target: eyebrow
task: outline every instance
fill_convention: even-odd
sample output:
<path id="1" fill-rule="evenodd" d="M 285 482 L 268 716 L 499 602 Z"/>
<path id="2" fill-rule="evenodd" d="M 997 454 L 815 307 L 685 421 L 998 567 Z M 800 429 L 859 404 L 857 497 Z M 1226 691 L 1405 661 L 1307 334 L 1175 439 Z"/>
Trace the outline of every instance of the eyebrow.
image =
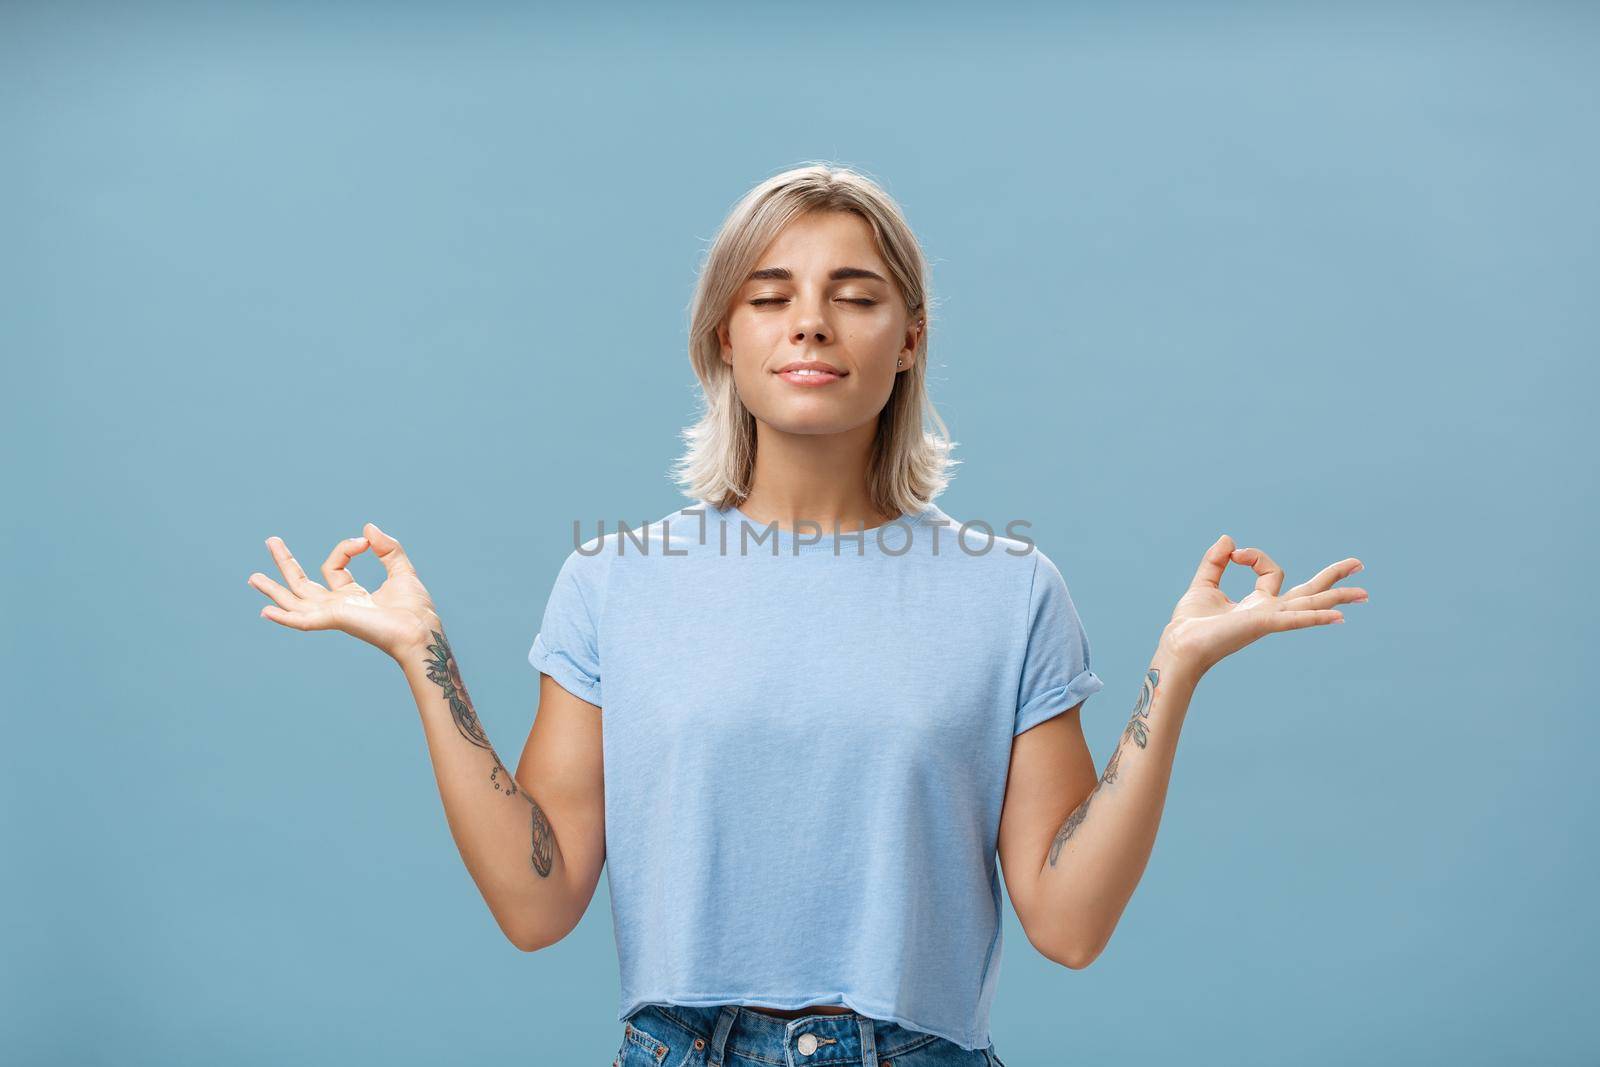
<path id="1" fill-rule="evenodd" d="M 882 276 L 868 269 L 848 266 L 835 269 L 828 274 L 829 281 L 853 279 L 870 279 L 882 282 L 887 282 Z M 748 277 L 747 281 L 762 280 L 770 280 L 793 281 L 793 273 L 786 267 L 770 267 L 752 271 Z"/>

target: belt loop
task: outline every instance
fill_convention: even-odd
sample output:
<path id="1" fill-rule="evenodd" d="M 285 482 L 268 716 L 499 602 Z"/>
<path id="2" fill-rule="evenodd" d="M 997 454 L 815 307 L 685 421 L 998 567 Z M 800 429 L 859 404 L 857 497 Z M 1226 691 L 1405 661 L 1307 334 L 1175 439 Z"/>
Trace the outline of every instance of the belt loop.
<path id="1" fill-rule="evenodd" d="M 878 1061 L 875 1043 L 875 1033 L 873 1020 L 869 1017 L 859 1015 L 858 1020 L 860 1028 L 860 1040 L 862 1051 L 862 1062 L 865 1067 L 878 1067 Z"/>
<path id="2" fill-rule="evenodd" d="M 724 1048 L 739 1009 L 733 1004 L 724 1004 L 718 1015 L 708 1051 L 708 1064 L 712 1067 L 720 1067 L 725 1058 Z"/>

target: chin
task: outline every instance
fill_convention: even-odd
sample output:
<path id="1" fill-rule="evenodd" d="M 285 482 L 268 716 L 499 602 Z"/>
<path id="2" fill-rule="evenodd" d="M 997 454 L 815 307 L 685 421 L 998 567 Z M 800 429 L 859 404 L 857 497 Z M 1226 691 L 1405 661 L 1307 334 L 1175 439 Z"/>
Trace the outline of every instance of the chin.
<path id="1" fill-rule="evenodd" d="M 782 433 L 801 435 L 821 435 L 841 433 L 855 428 L 874 415 L 839 410 L 835 404 L 812 404 L 798 405 L 786 404 L 775 410 L 751 410 L 757 420 Z"/>

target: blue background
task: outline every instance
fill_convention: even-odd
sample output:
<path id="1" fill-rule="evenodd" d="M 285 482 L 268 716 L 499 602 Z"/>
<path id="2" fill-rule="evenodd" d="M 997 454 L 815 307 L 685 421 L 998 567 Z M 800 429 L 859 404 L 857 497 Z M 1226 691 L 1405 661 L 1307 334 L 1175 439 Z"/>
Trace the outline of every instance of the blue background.
<path id="1" fill-rule="evenodd" d="M 515 761 L 534 713 L 538 678 L 524 660 L 575 519 L 644 522 L 684 502 L 666 476 L 698 390 L 685 355 L 685 311 L 701 253 L 732 201 L 765 175 L 814 158 L 865 168 L 900 199 L 934 263 L 933 392 L 966 461 L 940 505 L 959 518 L 1026 518 L 1068 579 L 1108 689 L 1084 709 L 1097 762 L 1110 755 L 1159 632 L 1206 546 L 1222 531 L 1274 553 L 1294 583 L 1347 554 L 1367 562 L 1348 624 L 1270 637 L 1217 667 L 1191 706 L 1153 859 L 1106 953 L 1078 973 L 1034 953 L 1010 911 L 993 1038 L 1008 1063 L 1592 1063 L 1595 698 L 1577 668 L 1594 645 L 1595 441 L 1597 12 L 1585 5 L 920 7 L 744 6 L 594 12 L 496 5 L 8 5 L 0 12 L 0 344 L 4 350 L 6 716 L 0 881 L 0 1043 L 16 1063 L 608 1063 L 621 1037 L 606 883 L 572 936 L 529 956 L 501 936 L 452 845 L 411 696 L 391 661 L 344 635 L 294 633 L 262 619 L 248 573 L 272 568 L 262 540 L 277 533 L 310 565 L 371 519 L 403 539 L 439 603 L 492 740 Z M 1253 582 L 1231 568 L 1224 589 L 1241 597 Z"/>

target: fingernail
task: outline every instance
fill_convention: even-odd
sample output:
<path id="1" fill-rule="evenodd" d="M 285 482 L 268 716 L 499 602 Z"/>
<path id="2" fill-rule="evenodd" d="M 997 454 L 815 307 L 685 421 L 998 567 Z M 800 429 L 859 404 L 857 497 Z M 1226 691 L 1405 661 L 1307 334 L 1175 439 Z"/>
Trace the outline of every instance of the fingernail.
<path id="1" fill-rule="evenodd" d="M 1357 573 L 1363 570 L 1365 565 L 1358 563 L 1351 573 Z"/>

